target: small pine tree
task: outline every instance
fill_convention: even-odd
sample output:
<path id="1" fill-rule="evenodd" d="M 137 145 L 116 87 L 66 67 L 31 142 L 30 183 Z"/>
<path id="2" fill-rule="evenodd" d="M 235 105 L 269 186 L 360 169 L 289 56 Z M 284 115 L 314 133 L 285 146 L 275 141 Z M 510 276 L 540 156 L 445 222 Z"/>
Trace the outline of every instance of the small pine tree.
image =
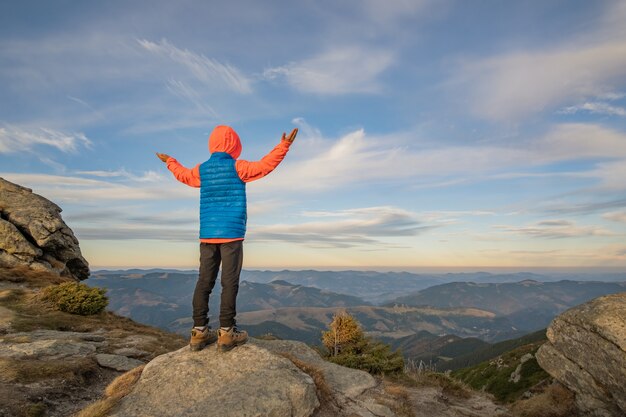
<path id="1" fill-rule="evenodd" d="M 352 368 L 364 370 L 374 374 L 388 374 L 401 373 L 404 368 L 404 360 L 400 352 L 393 352 L 390 346 L 379 341 L 373 340 L 365 336 L 357 320 L 345 312 L 334 316 L 328 331 L 322 332 L 322 341 L 328 352 L 328 361 Z"/>
<path id="2" fill-rule="evenodd" d="M 363 332 L 355 318 L 345 312 L 334 315 L 333 320 L 329 326 L 329 330 L 322 332 L 322 341 L 324 345 L 333 356 L 337 356 L 340 352 L 344 352 L 358 345 L 364 338 Z"/>

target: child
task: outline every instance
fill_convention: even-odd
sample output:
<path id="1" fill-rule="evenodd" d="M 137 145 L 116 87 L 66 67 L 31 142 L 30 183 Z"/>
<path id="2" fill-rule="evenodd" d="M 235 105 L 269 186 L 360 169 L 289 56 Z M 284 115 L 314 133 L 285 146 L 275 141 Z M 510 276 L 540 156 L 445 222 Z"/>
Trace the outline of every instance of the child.
<path id="1" fill-rule="evenodd" d="M 242 245 L 246 229 L 247 216 L 245 184 L 263 177 L 273 171 L 286 155 L 299 130 L 295 128 L 288 137 L 283 133 L 281 141 L 270 153 L 257 162 L 237 160 L 242 150 L 241 142 L 236 132 L 229 126 L 216 126 L 209 138 L 209 149 L 211 156 L 206 162 L 197 165 L 192 169 L 186 168 L 169 155 L 157 153 L 158 157 L 165 163 L 176 179 L 192 187 L 200 188 L 200 263 L 199 276 L 193 296 L 193 316 L 194 326 L 191 332 L 190 349 L 196 351 L 217 340 L 218 351 L 227 351 L 247 341 L 247 332 L 237 328 L 235 319 L 236 313 L 236 300 L 243 257 Z M 222 263 L 222 288 L 219 319 L 220 327 L 217 334 L 208 327 L 208 301 Z"/>

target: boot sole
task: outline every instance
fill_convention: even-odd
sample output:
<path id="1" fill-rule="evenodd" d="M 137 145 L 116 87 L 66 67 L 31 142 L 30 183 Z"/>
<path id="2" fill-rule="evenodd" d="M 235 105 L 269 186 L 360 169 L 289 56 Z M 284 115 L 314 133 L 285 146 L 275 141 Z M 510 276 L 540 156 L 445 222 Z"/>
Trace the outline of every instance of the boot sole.
<path id="1" fill-rule="evenodd" d="M 236 342 L 230 345 L 218 344 L 217 347 L 218 351 L 221 352 L 227 352 L 238 346 L 245 344 L 247 342 L 247 338 L 245 341 L 240 342 Z"/>

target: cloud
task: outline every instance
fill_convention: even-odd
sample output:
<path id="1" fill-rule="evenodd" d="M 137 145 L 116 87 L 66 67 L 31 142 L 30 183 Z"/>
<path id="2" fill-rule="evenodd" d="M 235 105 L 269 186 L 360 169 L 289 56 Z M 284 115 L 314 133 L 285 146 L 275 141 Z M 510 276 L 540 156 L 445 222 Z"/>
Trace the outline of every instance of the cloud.
<path id="1" fill-rule="evenodd" d="M 446 146 L 435 144 L 425 144 L 412 132 L 398 132 L 388 135 L 368 135 L 364 129 L 357 129 L 335 139 L 320 137 L 319 131 L 313 130 L 313 136 L 295 146 L 288 157 L 268 180 L 250 187 L 251 193 L 266 193 L 276 189 L 300 192 L 317 192 L 329 189 L 336 189 L 353 184 L 372 184 L 392 183 L 396 185 L 407 182 L 412 189 L 451 186 L 470 181 L 485 181 L 504 178 L 514 169 L 516 177 L 545 175 L 596 178 L 602 185 L 626 188 L 623 172 L 626 166 L 626 134 L 594 124 L 569 123 L 556 125 L 540 136 L 522 139 L 513 144 L 497 145 L 486 143 L 464 146 L 460 145 Z M 579 170 L 573 173 L 554 172 L 549 168 L 551 164 L 579 160 L 595 160 L 600 161 L 586 171 Z M 536 172 L 544 166 L 547 172 Z M 527 175 L 519 170 L 532 170 Z M 300 118 L 297 122 L 307 124 Z"/>
<path id="2" fill-rule="evenodd" d="M 477 115 L 488 119 L 501 120 L 520 119 L 530 114 L 552 108 L 569 101 L 575 101 L 607 92 L 607 88 L 618 85 L 626 79 L 626 42 L 611 42 L 587 47 L 569 47 L 546 51 L 514 53 L 470 63 L 463 65 L 458 80 L 469 86 L 473 103 L 472 109 Z"/>
<path id="3" fill-rule="evenodd" d="M 0 153 L 25 152 L 34 152 L 35 148 L 41 145 L 49 146 L 66 153 L 71 153 L 76 152 L 80 147 L 91 148 L 92 142 L 82 133 L 67 133 L 47 128 L 24 128 L 4 123 L 0 127 Z"/>
<path id="4" fill-rule="evenodd" d="M 278 224 L 256 227 L 251 230 L 251 235 L 255 240 L 291 242 L 330 248 L 345 248 L 366 245 L 374 245 L 385 246 L 385 243 L 375 238 L 388 237 L 400 237 L 415 236 L 440 226 L 422 223 L 414 213 L 398 208 L 384 206 L 343 210 L 331 212 L 304 212 L 303 217 L 316 217 L 324 220 L 303 222 L 298 224 Z"/>
<path id="5" fill-rule="evenodd" d="M 183 99 L 191 101 L 197 108 L 199 110 L 216 118 L 218 117 L 217 112 L 209 105 L 204 102 L 201 95 L 194 89 L 185 84 L 184 82 L 171 79 L 167 83 L 167 89 L 173 94 Z"/>
<path id="6" fill-rule="evenodd" d="M 621 208 L 626 207 L 626 198 L 619 198 L 606 201 L 592 203 L 570 204 L 559 205 L 546 208 L 545 211 L 552 214 L 591 214 L 610 209 Z"/>
<path id="7" fill-rule="evenodd" d="M 621 116 L 622 117 L 626 116 L 626 109 L 622 107 L 613 106 L 607 103 L 603 102 L 586 102 L 579 105 L 566 107 L 558 112 L 564 114 L 574 114 L 581 111 L 585 111 L 596 114 L 601 114 Z"/>
<path id="8" fill-rule="evenodd" d="M 223 64 L 214 59 L 208 58 L 204 55 L 195 53 L 187 49 L 180 49 L 170 43 L 165 38 L 158 43 L 153 42 L 143 39 L 138 39 L 137 42 L 145 49 L 150 52 L 166 57 L 188 69 L 198 80 L 208 85 L 221 84 L 236 92 L 243 94 L 248 94 L 252 92 L 251 81 L 237 68 L 229 64 Z"/>
<path id="9" fill-rule="evenodd" d="M 198 230 L 190 228 L 169 228 L 165 229 L 161 227 L 140 225 L 142 224 L 124 224 L 114 225 L 107 227 L 75 227 L 76 236 L 81 240 L 160 240 L 189 242 L 198 238 Z"/>
<path id="10" fill-rule="evenodd" d="M 596 236 L 614 236 L 614 233 L 600 227 L 592 226 L 578 226 L 573 221 L 559 219 L 557 220 L 549 220 L 537 222 L 531 225 L 522 227 L 514 226 L 507 226 L 499 225 L 493 227 L 510 233 L 524 235 L 537 238 L 556 239 Z"/>
<path id="11" fill-rule="evenodd" d="M 298 62 L 293 62 L 286 65 L 267 69 L 263 72 L 263 77 L 268 80 L 274 80 L 284 77 L 289 85 L 298 91 L 323 95 L 336 95 L 352 93 L 375 93 L 380 91 L 381 87 L 377 80 L 380 75 L 394 63 L 394 55 L 389 49 L 379 49 L 356 46 L 347 46 L 345 47 L 334 47 L 314 57 Z"/>
<path id="12" fill-rule="evenodd" d="M 616 5 L 608 8 L 604 17 L 595 23 L 594 28 L 587 33 L 559 45 L 516 52 L 508 52 L 492 57 L 465 60 L 458 65 L 451 84 L 457 92 L 459 88 L 464 89 L 469 95 L 472 111 L 481 118 L 496 120 L 517 121 L 529 115 L 556 108 L 568 103 L 585 101 L 590 97 L 609 96 L 626 81 L 626 34 L 623 28 L 623 19 L 626 15 L 626 7 Z M 617 111 L 621 110 L 595 105 L 596 110 Z"/>
<path id="13" fill-rule="evenodd" d="M 151 172 L 147 172 L 140 175 L 128 177 L 120 182 L 106 181 L 99 179 L 93 179 L 76 176 L 70 176 L 38 174 L 0 173 L 0 177 L 30 188 L 35 192 L 61 205 L 66 204 L 80 204 L 110 201 L 170 200 L 174 198 L 189 199 L 195 199 L 198 195 L 197 189 L 182 186 L 172 181 L 160 180 L 161 176 Z"/>
<path id="14" fill-rule="evenodd" d="M 603 214 L 602 217 L 608 220 L 619 222 L 626 223 L 626 211 L 623 211 L 619 212 L 611 212 Z"/>
<path id="15" fill-rule="evenodd" d="M 188 209 L 163 211 L 158 213 L 140 214 L 146 208 L 142 206 L 117 206 L 111 209 L 89 208 L 84 208 L 80 211 L 69 214 L 63 217 L 71 226 L 81 240 L 130 240 L 139 239 L 181 241 L 192 241 L 198 237 L 198 217 L 197 210 Z"/>

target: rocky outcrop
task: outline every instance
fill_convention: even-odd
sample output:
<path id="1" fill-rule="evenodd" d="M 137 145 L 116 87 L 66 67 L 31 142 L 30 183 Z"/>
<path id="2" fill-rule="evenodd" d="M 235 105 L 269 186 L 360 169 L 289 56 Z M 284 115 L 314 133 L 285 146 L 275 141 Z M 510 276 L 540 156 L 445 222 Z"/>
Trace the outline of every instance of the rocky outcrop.
<path id="1" fill-rule="evenodd" d="M 112 415 L 119 417 L 147 416 L 228 417 L 250 416 L 301 417 L 333 415 L 371 417 L 382 416 L 395 417 L 394 413 L 386 406 L 377 401 L 381 393 L 373 394 L 378 384 L 372 376 L 365 372 L 347 368 L 325 361 L 314 351 L 303 343 L 292 341 L 271 341 L 252 339 L 246 344 L 226 353 L 219 353 L 212 345 L 199 352 L 193 352 L 186 346 L 176 351 L 159 356 L 146 365 L 139 380 L 129 395 L 123 398 Z"/>
<path id="2" fill-rule="evenodd" d="M 33 193 L 30 189 L 22 187 L 0 178 L 0 267 L 11 268 L 21 266 L 27 266 L 32 269 L 46 270 L 78 280 L 83 280 L 89 277 L 89 269 L 87 261 L 82 256 L 78 241 L 71 230 L 60 217 L 61 208 L 43 197 Z"/>
<path id="3" fill-rule="evenodd" d="M 571 309 L 554 319 L 547 331 L 548 342 L 541 347 L 536 355 L 538 362 L 545 370 L 575 393 L 577 406 L 586 415 L 603 417 L 622 416 L 626 415 L 626 292 L 600 297 Z"/>

